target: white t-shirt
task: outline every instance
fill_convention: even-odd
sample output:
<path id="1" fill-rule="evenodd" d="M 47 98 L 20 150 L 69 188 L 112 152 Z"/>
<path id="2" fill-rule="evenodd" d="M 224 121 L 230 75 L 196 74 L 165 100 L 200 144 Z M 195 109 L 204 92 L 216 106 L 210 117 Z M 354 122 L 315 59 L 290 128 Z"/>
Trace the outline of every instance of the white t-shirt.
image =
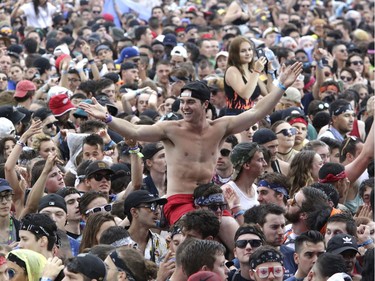
<path id="1" fill-rule="evenodd" d="M 21 6 L 20 8 L 24 13 L 26 17 L 27 21 L 27 26 L 31 26 L 37 28 L 46 28 L 51 27 L 53 23 L 52 21 L 52 17 L 58 8 L 54 7 L 51 3 L 47 2 L 47 7 L 38 7 L 39 12 L 38 16 L 36 16 L 34 8 L 34 3 L 33 5 L 32 1 Z"/>

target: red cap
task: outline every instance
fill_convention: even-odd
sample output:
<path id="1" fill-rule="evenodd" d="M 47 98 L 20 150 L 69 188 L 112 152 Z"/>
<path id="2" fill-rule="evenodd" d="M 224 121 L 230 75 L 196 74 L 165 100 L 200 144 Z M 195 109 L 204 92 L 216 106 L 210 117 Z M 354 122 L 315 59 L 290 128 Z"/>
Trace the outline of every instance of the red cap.
<path id="1" fill-rule="evenodd" d="M 201 39 L 212 39 L 213 37 L 213 35 L 209 33 L 206 33 L 201 35 Z"/>
<path id="2" fill-rule="evenodd" d="M 22 80 L 17 83 L 16 89 L 14 95 L 14 97 L 22 98 L 25 97 L 28 91 L 36 90 L 36 87 L 34 83 L 28 80 Z"/>
<path id="3" fill-rule="evenodd" d="M 113 15 L 112 15 L 108 13 L 104 13 L 103 15 L 102 13 L 102 17 L 105 21 L 112 22 L 114 21 L 114 19 Z"/>
<path id="4" fill-rule="evenodd" d="M 63 54 L 61 55 L 56 59 L 55 64 L 56 69 L 60 70 L 58 69 L 60 69 L 60 64 L 63 59 L 67 57 L 69 57 L 69 55 L 67 54 Z"/>
<path id="5" fill-rule="evenodd" d="M 74 105 L 71 102 L 67 94 L 59 94 L 52 97 L 51 98 L 49 102 L 49 105 L 50 109 L 55 116 L 60 116 L 73 109 L 75 109 Z"/>

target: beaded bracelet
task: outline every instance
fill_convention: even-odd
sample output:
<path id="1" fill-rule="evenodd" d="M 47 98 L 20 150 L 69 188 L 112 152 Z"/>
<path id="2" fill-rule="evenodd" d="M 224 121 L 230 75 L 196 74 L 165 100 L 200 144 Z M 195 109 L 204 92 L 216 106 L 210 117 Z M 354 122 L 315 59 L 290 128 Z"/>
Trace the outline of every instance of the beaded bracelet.
<path id="1" fill-rule="evenodd" d="M 140 149 L 137 145 L 136 147 L 130 148 L 129 149 L 129 153 L 132 154 L 136 154 L 139 158 L 143 158 L 144 156 L 140 151 Z"/>

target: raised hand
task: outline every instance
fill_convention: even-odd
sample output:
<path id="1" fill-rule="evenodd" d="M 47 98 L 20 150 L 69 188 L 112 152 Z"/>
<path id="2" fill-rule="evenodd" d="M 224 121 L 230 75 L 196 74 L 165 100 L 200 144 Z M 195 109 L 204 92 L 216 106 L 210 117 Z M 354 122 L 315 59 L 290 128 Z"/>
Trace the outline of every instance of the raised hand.
<path id="1" fill-rule="evenodd" d="M 92 98 L 93 104 L 90 104 L 81 102 L 78 106 L 78 107 L 82 109 L 87 113 L 92 116 L 100 120 L 104 120 L 106 118 L 107 108 L 99 104 L 95 98 Z"/>
<path id="2" fill-rule="evenodd" d="M 26 142 L 30 137 L 34 135 L 42 132 L 42 121 L 39 119 L 34 119 L 32 122 L 31 126 L 27 129 L 21 137 L 20 140 L 21 142 L 26 143 Z"/>
<path id="3" fill-rule="evenodd" d="M 303 64 L 301 62 L 297 62 L 292 65 L 287 67 L 283 67 L 281 68 L 281 72 L 279 76 L 279 80 L 281 84 L 282 84 L 286 87 L 288 87 L 292 85 L 300 74 L 302 73 L 302 68 Z"/>
<path id="4" fill-rule="evenodd" d="M 254 66 L 254 70 L 257 72 L 262 72 L 267 61 L 268 60 L 264 57 L 259 58 L 255 63 Z"/>

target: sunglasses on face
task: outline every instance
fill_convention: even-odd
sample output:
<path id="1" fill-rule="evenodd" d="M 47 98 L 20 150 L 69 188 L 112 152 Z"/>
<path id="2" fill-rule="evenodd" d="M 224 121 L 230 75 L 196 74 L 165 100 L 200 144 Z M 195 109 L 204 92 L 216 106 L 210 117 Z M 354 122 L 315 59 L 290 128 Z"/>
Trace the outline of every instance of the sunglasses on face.
<path id="1" fill-rule="evenodd" d="M 138 208 L 147 208 L 151 210 L 153 212 L 157 211 L 158 209 L 159 211 L 160 205 L 155 202 L 152 203 L 148 204 L 139 205 Z"/>
<path id="2" fill-rule="evenodd" d="M 259 277 L 260 279 L 268 278 L 271 272 L 274 276 L 278 278 L 283 277 L 284 273 L 284 269 L 283 266 L 274 266 L 272 267 L 260 267 L 257 269 L 255 271 Z"/>
<path id="3" fill-rule="evenodd" d="M 92 11 L 93 14 L 100 14 L 102 12 L 98 11 Z"/>
<path id="4" fill-rule="evenodd" d="M 363 61 L 351 61 L 350 64 L 353 65 L 357 66 L 358 65 L 363 65 L 364 64 Z"/>
<path id="5" fill-rule="evenodd" d="M 291 136 L 296 135 L 297 131 L 297 129 L 293 127 L 288 129 L 283 129 L 275 134 L 283 134 L 285 136 Z"/>
<path id="6" fill-rule="evenodd" d="M 216 212 L 220 209 L 222 211 L 227 209 L 227 204 L 213 204 L 211 205 L 207 205 L 205 206 L 209 208 L 208 209 L 214 212 Z"/>
<path id="7" fill-rule="evenodd" d="M 348 82 L 352 81 L 352 77 L 348 76 L 340 76 L 340 79 L 343 81 L 347 81 Z"/>
<path id="8" fill-rule="evenodd" d="M 259 130 L 257 129 L 259 128 L 258 125 L 254 125 L 252 126 L 249 128 L 245 130 L 248 131 L 250 130 L 251 127 L 252 132 L 253 131 Z"/>
<path id="9" fill-rule="evenodd" d="M 57 127 L 58 123 L 57 121 L 55 122 L 44 125 L 47 127 L 45 128 L 51 129 L 53 126 Z"/>
<path id="10" fill-rule="evenodd" d="M 262 241 L 257 239 L 252 239 L 250 240 L 238 240 L 235 242 L 235 246 L 238 248 L 242 249 L 246 248 L 247 244 L 251 244 L 249 245 L 253 248 L 256 248 L 262 246 Z"/>
<path id="11" fill-rule="evenodd" d="M 104 178 L 108 181 L 112 180 L 111 179 L 111 175 L 107 174 L 95 174 L 91 177 L 89 178 L 93 178 L 97 181 L 100 181 Z"/>
<path id="12" fill-rule="evenodd" d="M 90 213 L 107 212 L 111 212 L 112 210 L 112 204 L 106 204 L 106 205 L 98 207 L 95 207 L 90 209 L 85 212 L 86 215 Z"/>
<path id="13" fill-rule="evenodd" d="M 8 80 L 9 79 L 5 77 L 1 77 L 0 80 L 4 81 L 4 82 Z"/>
<path id="14" fill-rule="evenodd" d="M 220 152 L 221 156 L 226 157 L 228 157 L 231 152 L 229 149 L 224 149 L 226 148 L 220 150 Z"/>

